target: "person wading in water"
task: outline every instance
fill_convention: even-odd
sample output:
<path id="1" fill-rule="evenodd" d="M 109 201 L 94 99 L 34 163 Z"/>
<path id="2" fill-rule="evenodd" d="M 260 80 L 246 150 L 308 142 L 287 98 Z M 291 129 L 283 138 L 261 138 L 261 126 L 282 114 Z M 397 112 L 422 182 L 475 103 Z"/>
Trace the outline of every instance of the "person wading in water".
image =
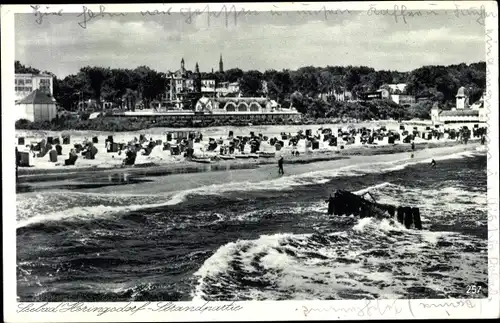
<path id="1" fill-rule="evenodd" d="M 433 169 L 436 165 L 436 162 L 433 158 L 431 162 L 431 166 Z"/>
<path id="2" fill-rule="evenodd" d="M 283 164 L 283 157 L 280 157 L 279 161 L 278 159 L 279 175 L 284 175 Z"/>

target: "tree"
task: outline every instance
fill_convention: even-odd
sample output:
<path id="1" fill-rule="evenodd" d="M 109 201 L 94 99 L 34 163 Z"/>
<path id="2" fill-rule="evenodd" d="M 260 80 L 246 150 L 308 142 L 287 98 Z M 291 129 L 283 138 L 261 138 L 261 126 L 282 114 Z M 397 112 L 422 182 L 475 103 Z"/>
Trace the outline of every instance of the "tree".
<path id="1" fill-rule="evenodd" d="M 240 81 L 240 91 L 243 96 L 259 96 L 262 92 L 262 83 L 261 81 L 263 76 L 261 72 L 253 70 L 244 73 Z"/>
<path id="2" fill-rule="evenodd" d="M 360 84 L 361 80 L 361 78 L 357 70 L 351 66 L 347 68 L 347 72 L 345 78 L 345 86 L 347 90 L 352 91 L 355 86 Z"/>
<path id="3" fill-rule="evenodd" d="M 167 79 L 165 74 L 157 72 L 151 69 L 146 76 L 144 80 L 143 89 L 143 97 L 145 101 L 146 106 L 149 107 L 151 101 L 158 98 L 160 96 L 166 91 L 167 83 Z"/>
<path id="4" fill-rule="evenodd" d="M 94 93 L 95 100 L 96 100 L 98 108 L 101 108 L 101 95 L 102 85 L 109 75 L 110 72 L 108 68 L 96 67 L 92 67 L 88 66 L 81 69 L 80 71 L 84 73 L 87 78 L 90 85 Z"/>
<path id="5" fill-rule="evenodd" d="M 243 76 L 243 72 L 241 69 L 237 68 L 234 68 L 232 69 L 227 70 L 224 72 L 225 76 L 225 80 L 228 82 L 237 82 Z"/>
<path id="6" fill-rule="evenodd" d="M 111 101 L 115 103 L 120 104 L 122 98 L 125 94 L 127 90 L 133 87 L 132 82 L 132 71 L 127 69 L 112 69 L 110 72 L 110 77 L 104 82 L 103 87 L 103 96 L 106 100 Z"/>
<path id="7" fill-rule="evenodd" d="M 40 70 L 39 70 L 30 66 L 24 66 L 24 65 L 20 63 L 21 62 L 17 60 L 14 62 L 15 72 L 17 74 L 39 74 L 40 72 Z"/>

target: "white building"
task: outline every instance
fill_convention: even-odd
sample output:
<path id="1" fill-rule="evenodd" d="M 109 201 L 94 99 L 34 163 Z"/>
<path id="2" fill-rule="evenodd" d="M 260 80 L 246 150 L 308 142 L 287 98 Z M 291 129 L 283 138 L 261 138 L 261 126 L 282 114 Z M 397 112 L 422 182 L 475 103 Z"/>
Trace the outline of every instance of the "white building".
<path id="1" fill-rule="evenodd" d="M 15 100 L 17 101 L 27 96 L 32 92 L 37 89 L 42 91 L 52 96 L 53 94 L 53 78 L 51 75 L 43 74 L 15 74 Z"/>
<path id="2" fill-rule="evenodd" d="M 16 102 L 16 120 L 25 119 L 33 122 L 44 121 L 50 121 L 56 118 L 57 112 L 56 102 L 55 99 L 42 90 L 36 89 L 24 98 Z"/>
<path id="3" fill-rule="evenodd" d="M 203 79 L 201 80 L 202 86 L 202 91 L 215 91 L 216 85 L 216 81 L 213 79 Z"/>
<path id="4" fill-rule="evenodd" d="M 415 96 L 407 94 L 404 94 L 407 86 L 407 84 L 403 83 L 397 84 L 388 84 L 389 89 L 382 88 L 376 91 L 380 92 L 382 99 L 389 99 L 394 102 L 401 105 L 414 105 L 417 101 Z"/>
<path id="5" fill-rule="evenodd" d="M 469 107 L 468 102 L 469 99 L 464 87 L 461 87 L 458 91 L 456 97 L 456 107 L 451 110 L 442 110 L 436 102 L 431 110 L 431 119 L 434 124 L 445 123 L 481 123 L 487 121 L 486 109 L 484 107 L 484 93 L 480 100 Z"/>
<path id="6" fill-rule="evenodd" d="M 281 108 L 276 101 L 260 97 L 242 97 L 220 98 L 212 98 L 202 97 L 197 103 L 195 107 L 195 111 L 198 112 L 222 114 L 261 114 L 272 113 L 299 114 L 294 108 L 288 109 Z"/>
<path id="7" fill-rule="evenodd" d="M 406 83 L 400 83 L 396 84 L 388 84 L 388 86 L 393 94 L 401 94 L 405 92 L 407 85 Z"/>

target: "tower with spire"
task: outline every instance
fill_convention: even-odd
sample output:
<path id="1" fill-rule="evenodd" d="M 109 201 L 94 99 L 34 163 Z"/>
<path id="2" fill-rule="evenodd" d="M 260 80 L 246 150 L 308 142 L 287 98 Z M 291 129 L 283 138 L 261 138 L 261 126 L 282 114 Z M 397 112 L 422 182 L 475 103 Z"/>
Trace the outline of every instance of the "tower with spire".
<path id="1" fill-rule="evenodd" d="M 199 70 L 199 67 L 198 62 L 196 62 L 194 76 L 194 88 L 195 92 L 201 93 L 202 82 L 201 81 L 201 74 Z"/>
<path id="2" fill-rule="evenodd" d="M 224 72 L 223 65 L 223 63 L 222 54 L 220 54 L 219 68 L 219 72 L 222 73 Z"/>
<path id="3" fill-rule="evenodd" d="M 185 62 L 183 57 L 181 60 L 181 73 L 184 73 L 185 71 Z"/>

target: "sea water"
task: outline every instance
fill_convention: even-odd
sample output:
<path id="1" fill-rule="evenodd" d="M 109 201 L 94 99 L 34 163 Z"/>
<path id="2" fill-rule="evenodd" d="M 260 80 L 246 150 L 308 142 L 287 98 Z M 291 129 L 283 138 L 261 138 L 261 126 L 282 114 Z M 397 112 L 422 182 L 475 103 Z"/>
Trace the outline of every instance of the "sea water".
<path id="1" fill-rule="evenodd" d="M 426 160 L 330 168 L 314 164 L 300 165 L 302 172 L 282 177 L 265 175 L 263 170 L 235 170 L 231 172 L 171 175 L 125 184 L 88 188 L 40 190 L 17 194 L 17 275 L 18 295 L 21 301 L 64 301 L 243 300 L 423 298 L 483 297 L 487 295 L 487 188 L 486 157 L 484 152 L 468 152 L 438 158 L 436 168 L 430 168 Z M 424 230 L 407 229 L 392 220 L 328 216 L 326 198 L 337 187 L 359 193 L 369 191 L 379 202 L 419 207 Z M 465 294 L 468 285 L 482 286 L 481 293 L 475 296 Z"/>

